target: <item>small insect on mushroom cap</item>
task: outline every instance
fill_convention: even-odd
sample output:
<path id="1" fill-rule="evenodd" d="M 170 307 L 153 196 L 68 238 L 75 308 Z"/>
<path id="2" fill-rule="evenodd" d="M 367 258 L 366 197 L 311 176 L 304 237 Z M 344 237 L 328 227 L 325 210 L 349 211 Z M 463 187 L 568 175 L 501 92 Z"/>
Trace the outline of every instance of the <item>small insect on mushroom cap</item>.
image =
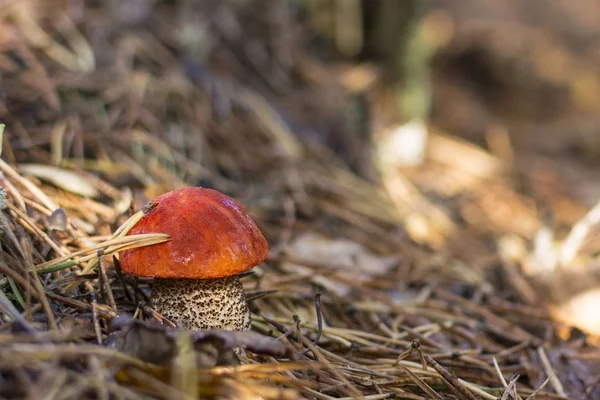
<path id="1" fill-rule="evenodd" d="M 215 190 L 196 187 L 187 187 L 162 194 L 152 202 L 153 206 L 130 231 L 127 235 L 155 233 L 166 233 L 172 237 L 169 241 L 162 243 L 124 251 L 120 256 L 121 270 L 136 276 L 166 278 L 214 279 L 232 276 L 248 270 L 266 259 L 268 252 L 268 243 L 256 224 L 247 213 L 242 205 L 233 199 Z"/>

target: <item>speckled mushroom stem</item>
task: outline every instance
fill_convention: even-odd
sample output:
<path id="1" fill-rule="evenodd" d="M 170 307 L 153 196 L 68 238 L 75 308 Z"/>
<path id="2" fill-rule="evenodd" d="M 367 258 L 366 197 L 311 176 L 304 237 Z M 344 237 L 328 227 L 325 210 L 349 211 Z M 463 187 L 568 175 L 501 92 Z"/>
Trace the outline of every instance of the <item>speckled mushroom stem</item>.
<path id="1" fill-rule="evenodd" d="M 217 329 L 243 331 L 251 329 L 251 323 L 250 312 L 246 300 L 244 289 L 242 284 L 237 276 L 223 278 L 202 280 L 196 279 L 174 279 L 156 278 L 153 287 L 153 294 L 155 310 L 181 327 L 193 330 L 204 330 Z"/>

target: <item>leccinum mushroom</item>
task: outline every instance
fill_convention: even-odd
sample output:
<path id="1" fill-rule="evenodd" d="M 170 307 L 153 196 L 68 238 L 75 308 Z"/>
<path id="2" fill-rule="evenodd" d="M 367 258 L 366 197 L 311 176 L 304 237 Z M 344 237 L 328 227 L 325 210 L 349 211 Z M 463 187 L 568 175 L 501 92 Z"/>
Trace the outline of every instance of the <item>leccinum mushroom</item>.
<path id="1" fill-rule="evenodd" d="M 155 310 L 183 327 L 194 330 L 222 329 L 231 330 L 248 330 L 251 326 L 250 314 L 243 287 L 237 275 L 264 261 L 268 253 L 268 244 L 254 221 L 250 218 L 241 204 L 227 196 L 211 189 L 188 187 L 163 194 L 150 203 L 146 215 L 130 230 L 129 234 L 166 233 L 171 236 L 171 241 L 121 252 L 120 261 L 122 270 L 132 275 L 155 278 L 153 286 L 153 297 Z"/>

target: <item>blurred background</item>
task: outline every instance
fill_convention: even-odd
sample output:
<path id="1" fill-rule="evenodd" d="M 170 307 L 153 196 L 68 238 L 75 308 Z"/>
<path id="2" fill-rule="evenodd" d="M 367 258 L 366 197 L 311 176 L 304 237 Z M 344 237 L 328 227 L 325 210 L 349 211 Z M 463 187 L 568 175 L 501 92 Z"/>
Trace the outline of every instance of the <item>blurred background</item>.
<path id="1" fill-rule="evenodd" d="M 521 1 L 517 0 L 287 0 L 174 1 L 158 0 L 7 0 L 0 3 L 0 119 L 5 125 L 3 159 L 45 190 L 67 211 L 79 238 L 107 235 L 123 220 L 132 201 L 136 210 L 162 192 L 186 185 L 210 186 L 241 199 L 264 229 L 272 246 L 271 261 L 275 264 L 291 254 L 315 264 L 364 262 L 352 272 L 395 299 L 402 299 L 409 288 L 438 284 L 478 301 L 489 297 L 490 309 L 540 337 L 573 340 L 581 338 L 597 344 L 600 331 L 600 278 L 598 229 L 600 185 L 600 3 L 590 0 Z M 341 287 L 323 275 L 316 282 L 343 297 L 355 290 Z M 288 266 L 276 270 L 285 275 L 301 268 Z M 9 175 L 5 169 L 2 180 L 11 193 Z"/>
<path id="2" fill-rule="evenodd" d="M 413 241 L 438 248 L 445 248 L 467 259 L 507 241 L 527 273 L 561 272 L 557 245 L 596 202 L 600 193 L 598 164 L 600 83 L 597 68 L 600 57 L 598 16 L 600 8 L 594 1 L 401 1 L 317 0 L 274 2 L 257 0 L 213 1 L 6 1 L 1 9 L 2 83 L 0 117 L 7 125 L 6 158 L 25 162 L 36 156 L 53 165 L 73 166 L 118 176 L 117 185 L 144 188 L 144 196 L 135 196 L 138 206 L 175 185 L 202 184 L 231 191 L 268 185 L 270 178 L 311 159 L 324 159 L 385 190 Z M 585 268 L 585 285 L 595 287 L 597 272 Z M 583 264 L 593 264 L 596 245 L 588 236 L 589 257 Z M 126 174 L 113 170 L 123 162 L 138 164 Z M 563 300 L 562 289 L 535 295 Z M 277 178 L 289 186 L 300 185 L 285 173 Z M 148 177 L 157 168 L 160 178 Z M 252 125 L 245 122 L 251 112 Z"/>

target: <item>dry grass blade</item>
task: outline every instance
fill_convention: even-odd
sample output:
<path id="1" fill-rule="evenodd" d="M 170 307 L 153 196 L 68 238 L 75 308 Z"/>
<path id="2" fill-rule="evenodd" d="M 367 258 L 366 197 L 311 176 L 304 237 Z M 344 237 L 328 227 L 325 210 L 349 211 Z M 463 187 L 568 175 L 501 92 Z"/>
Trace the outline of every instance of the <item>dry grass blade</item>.
<path id="1" fill-rule="evenodd" d="M 425 382 L 421 379 L 408 368 L 404 367 L 401 369 L 413 380 L 415 384 L 421 388 L 424 392 L 432 398 L 437 399 L 443 399 L 442 396 L 437 393 Z"/>
<path id="2" fill-rule="evenodd" d="M 551 378 L 551 376 L 549 376 L 544 382 L 529 395 L 526 399 L 527 400 L 534 400 L 539 392 L 550 382 Z"/>
<path id="3" fill-rule="evenodd" d="M 506 386 L 500 400 L 508 400 L 508 397 L 511 396 L 514 398 L 521 400 L 520 395 L 519 397 L 516 393 L 516 384 L 519 377 L 517 374 L 516 376 L 512 377 L 510 381 Z"/>
<path id="4" fill-rule="evenodd" d="M 90 247 L 64 256 L 59 258 L 36 265 L 33 269 L 35 271 L 60 267 L 66 265 L 70 266 L 90 261 L 96 259 L 98 250 L 102 250 L 106 256 L 121 251 L 165 242 L 169 240 L 169 235 L 156 233 L 158 234 L 140 234 L 123 237 L 119 237 L 102 242 Z M 88 273 L 94 268 L 87 266 L 82 273 Z"/>
<path id="5" fill-rule="evenodd" d="M 476 400 L 475 396 L 464 386 L 462 382 L 455 377 L 446 370 L 430 356 L 426 354 L 423 354 L 428 364 L 432 367 L 439 373 L 441 378 L 445 381 L 451 390 L 455 391 L 465 398 L 468 399 Z"/>
<path id="6" fill-rule="evenodd" d="M 558 378 L 547 356 L 546 352 L 542 345 L 537 348 L 538 357 L 539 356 L 545 371 L 550 380 L 550 382 L 557 394 L 564 397 L 568 397 L 565 391 L 561 382 Z"/>

